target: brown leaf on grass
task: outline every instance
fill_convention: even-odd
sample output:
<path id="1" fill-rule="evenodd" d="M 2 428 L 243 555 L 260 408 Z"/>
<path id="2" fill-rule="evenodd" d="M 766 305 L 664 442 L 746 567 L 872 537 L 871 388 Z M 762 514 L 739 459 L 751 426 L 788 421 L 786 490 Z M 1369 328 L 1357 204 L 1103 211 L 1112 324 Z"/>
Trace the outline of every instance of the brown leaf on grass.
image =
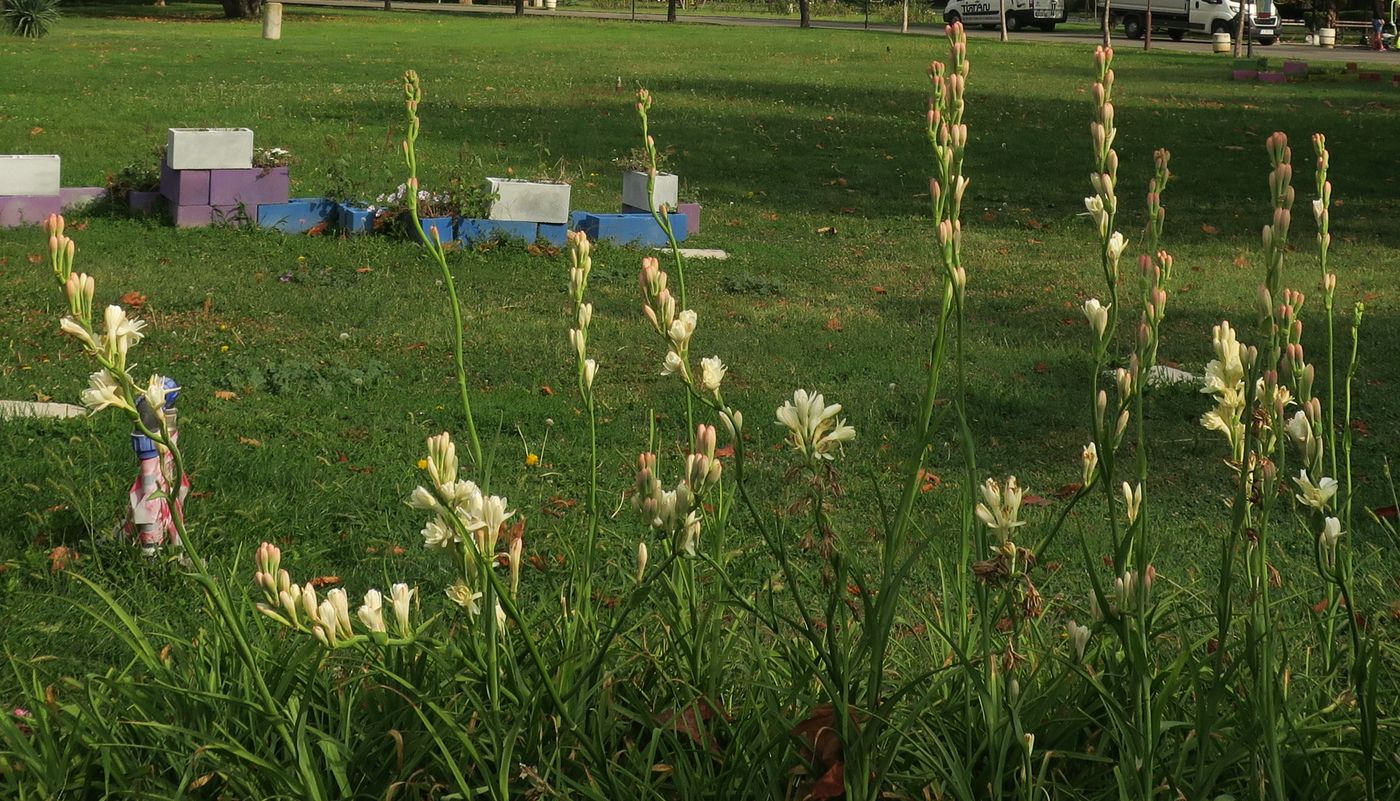
<path id="1" fill-rule="evenodd" d="M 262 447 L 261 441 L 257 439 L 239 436 L 239 443 L 253 447 Z"/>
<path id="2" fill-rule="evenodd" d="M 765 220 L 770 221 L 776 221 L 779 219 L 779 215 L 775 212 L 763 212 L 759 215 Z"/>
<path id="3" fill-rule="evenodd" d="M 42 254 L 28 254 L 27 258 L 28 258 L 29 263 L 37 265 L 43 262 L 44 258 Z"/>
<path id="4" fill-rule="evenodd" d="M 541 246 L 537 244 L 532 244 L 527 247 L 527 254 L 534 256 L 538 256 L 553 257 L 557 256 L 559 252 L 559 248 L 554 246 Z"/>
<path id="5" fill-rule="evenodd" d="M 732 444 L 715 448 L 715 455 L 717 458 L 730 457 L 734 456 L 734 446 Z"/>
<path id="6" fill-rule="evenodd" d="M 840 798 L 844 796 L 844 761 L 839 761 L 830 767 L 810 789 L 808 797 L 816 801 Z"/>
<path id="7" fill-rule="evenodd" d="M 1232 262 L 1235 267 L 1246 268 L 1250 266 L 1250 260 L 1248 256 L 1243 254 L 1236 257 Z"/>
<path id="8" fill-rule="evenodd" d="M 1082 484 L 1078 483 L 1070 483 L 1062 486 L 1050 494 L 1059 499 L 1066 499 L 1072 497 L 1082 489 Z"/>
<path id="9" fill-rule="evenodd" d="M 840 213 L 847 215 L 853 215 L 857 213 L 858 209 L 855 207 L 844 207 L 840 209 Z"/>
<path id="10" fill-rule="evenodd" d="M 236 392 L 225 390 L 217 390 L 213 393 L 215 398 L 222 400 L 237 400 L 239 397 Z"/>
<path id="11" fill-rule="evenodd" d="M 318 589 L 342 583 L 342 579 L 338 576 L 332 575 L 327 575 L 310 579 L 308 583 Z"/>
<path id="12" fill-rule="evenodd" d="M 998 218 L 998 214 L 994 211 L 989 210 L 985 212 L 982 216 L 982 220 L 985 222 L 993 222 Z"/>
<path id="13" fill-rule="evenodd" d="M 826 324 L 826 329 L 835 332 L 840 332 L 844 331 L 844 327 L 837 317 L 830 317 Z"/>
<path id="14" fill-rule="evenodd" d="M 1047 363 L 1043 361 L 1037 361 L 1034 366 L 1034 372 L 1041 374 L 1045 374 L 1049 372 L 1049 367 Z"/>
<path id="15" fill-rule="evenodd" d="M 551 386 L 544 384 L 546 385 L 541 385 L 540 390 L 541 395 L 546 396 L 553 396 L 555 393 Z"/>
<path id="16" fill-rule="evenodd" d="M 424 342 L 417 342 L 409 345 L 405 346 L 404 350 L 408 352 L 427 350 L 427 344 Z"/>
<path id="17" fill-rule="evenodd" d="M 878 295 L 883 295 L 887 292 L 886 288 L 881 285 L 875 285 L 871 288 L 873 292 Z"/>
<path id="18" fill-rule="evenodd" d="M 1330 605 L 1330 601 L 1328 598 L 1324 598 L 1312 606 L 1312 611 L 1315 613 L 1320 614 L 1326 611 Z"/>
<path id="19" fill-rule="evenodd" d="M 135 311 L 140 311 L 147 301 L 147 297 L 137 290 L 132 290 L 121 296 L 120 301 Z"/>
<path id="20" fill-rule="evenodd" d="M 818 235 L 829 236 L 835 236 L 837 232 L 837 228 L 830 226 L 824 226 L 816 229 L 815 231 Z"/>
<path id="21" fill-rule="evenodd" d="M 724 712 L 722 708 L 717 710 L 707 699 L 701 698 L 692 704 L 687 706 L 677 714 L 675 710 L 664 710 L 655 717 L 659 725 L 665 726 L 678 733 L 684 734 L 697 744 L 705 747 L 713 753 L 718 754 L 720 750 L 714 735 L 704 724 L 716 717 L 731 721 L 733 717 Z"/>
<path id="22" fill-rule="evenodd" d="M 925 469 L 920 469 L 919 474 L 920 488 L 922 493 L 928 493 L 941 486 L 943 479 L 937 474 Z"/>
<path id="23" fill-rule="evenodd" d="M 328 222 L 322 221 L 307 230 L 305 235 L 313 237 L 324 235 L 328 229 Z"/>
<path id="24" fill-rule="evenodd" d="M 81 555 L 76 551 L 65 546 L 57 546 L 49 552 L 48 557 L 50 564 L 50 568 L 52 572 L 58 572 L 63 571 L 81 559 Z"/>
<path id="25" fill-rule="evenodd" d="M 1378 518 L 1385 520 L 1396 520 L 1400 515 L 1400 509 L 1393 505 L 1372 509 L 1373 514 Z"/>
<path id="26" fill-rule="evenodd" d="M 1032 218 L 1026 221 L 1027 226 L 1035 230 L 1042 230 L 1045 225 L 1035 218 Z"/>
<path id="27" fill-rule="evenodd" d="M 1214 226 L 1210 224 L 1202 224 L 1201 231 L 1209 235 L 1214 235 L 1219 233 L 1219 229 Z"/>
<path id="28" fill-rule="evenodd" d="M 543 512 L 551 517 L 561 518 L 565 516 L 567 510 L 576 506 L 578 502 L 576 499 L 565 498 L 558 496 L 552 496 L 546 503 L 543 508 Z"/>
<path id="29" fill-rule="evenodd" d="M 368 273 L 373 271 L 372 267 L 365 266 L 356 269 L 356 272 L 361 274 Z"/>
<path id="30" fill-rule="evenodd" d="M 1351 422 L 1351 428 L 1363 436 L 1369 437 L 1371 434 L 1371 430 L 1368 424 L 1363 419 L 1353 419 Z"/>
<path id="31" fill-rule="evenodd" d="M 33 126 L 30 131 L 30 136 L 36 136 L 45 132 L 45 128 L 38 126 Z"/>
<path id="32" fill-rule="evenodd" d="M 73 224 L 72 226 L 74 230 L 81 231 L 86 230 L 89 224 L 89 221 L 82 221 Z"/>
<path id="33" fill-rule="evenodd" d="M 1050 505 L 1050 501 L 1043 497 L 1033 494 L 1025 494 L 1022 499 L 1022 506 L 1044 507 Z"/>

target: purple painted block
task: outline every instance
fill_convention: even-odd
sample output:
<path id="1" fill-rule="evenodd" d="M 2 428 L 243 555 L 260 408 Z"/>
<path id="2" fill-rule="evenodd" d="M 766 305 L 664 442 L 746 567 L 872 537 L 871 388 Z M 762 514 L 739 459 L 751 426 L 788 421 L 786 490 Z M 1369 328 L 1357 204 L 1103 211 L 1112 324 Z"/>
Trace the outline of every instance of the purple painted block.
<path id="1" fill-rule="evenodd" d="M 94 202 L 106 194 L 106 187 L 62 187 L 60 191 L 60 204 L 65 212 L 82 208 Z"/>
<path id="2" fill-rule="evenodd" d="M 1268 83 L 1275 83 L 1279 84 L 1286 83 L 1288 76 L 1280 72 L 1260 72 L 1257 77 L 1261 82 Z"/>
<path id="3" fill-rule="evenodd" d="M 0 196 L 0 227 L 14 227 L 24 225 L 37 225 L 50 215 L 61 213 L 61 206 L 59 196 Z"/>
<path id="4" fill-rule="evenodd" d="M 1283 72 L 1290 75 L 1299 74 L 1306 75 L 1308 71 L 1308 65 L 1306 61 L 1286 60 L 1283 66 Z"/>
<path id="5" fill-rule="evenodd" d="M 687 234 L 691 235 L 700 233 L 701 209 L 700 203 L 689 203 L 681 202 L 678 208 L 679 213 L 685 215 L 687 219 Z"/>
<path id="6" fill-rule="evenodd" d="M 1378 83 L 1381 81 L 1382 77 L 1380 73 L 1364 72 L 1359 74 L 1360 80 L 1366 82 L 1374 82 Z"/>
<path id="7" fill-rule="evenodd" d="M 170 210 L 172 221 L 177 228 L 205 227 L 216 224 L 241 224 L 243 220 L 239 206 L 187 205 L 170 205 Z"/>
<path id="8" fill-rule="evenodd" d="M 1256 70 L 1250 70 L 1240 69 L 1233 71 L 1233 79 L 1239 81 L 1248 81 L 1257 79 L 1260 73 Z"/>
<path id="9" fill-rule="evenodd" d="M 289 203 L 289 167 L 214 170 L 210 171 L 209 200 L 210 205 L 235 205 L 240 204 L 250 207 L 266 204 Z"/>
<path id="10" fill-rule="evenodd" d="M 161 179 L 160 194 L 176 206 L 210 206 L 210 170 L 172 170 L 163 161 L 161 169 Z"/>
<path id="11" fill-rule="evenodd" d="M 131 212 L 149 214 L 155 211 L 162 197 L 160 191 L 130 191 L 128 195 L 128 205 Z"/>

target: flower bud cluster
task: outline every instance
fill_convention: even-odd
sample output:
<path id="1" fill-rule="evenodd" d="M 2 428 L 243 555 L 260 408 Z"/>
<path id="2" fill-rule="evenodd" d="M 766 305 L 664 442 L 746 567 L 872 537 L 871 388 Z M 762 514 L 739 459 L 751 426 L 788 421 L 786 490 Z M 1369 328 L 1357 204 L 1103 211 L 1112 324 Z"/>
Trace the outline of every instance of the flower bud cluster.
<path id="1" fill-rule="evenodd" d="M 592 385 L 597 372 L 597 362 L 588 355 L 588 335 L 593 309 L 592 304 L 586 301 L 586 293 L 591 267 L 591 246 L 586 233 L 579 231 L 569 231 L 566 236 L 570 263 L 569 274 L 570 293 L 574 306 L 576 324 L 568 333 L 578 361 L 578 381 L 580 394 L 586 404 L 592 404 Z"/>
<path id="2" fill-rule="evenodd" d="M 1216 358 L 1207 364 L 1205 382 L 1201 392 L 1215 397 L 1216 408 L 1205 413 L 1199 421 L 1204 428 L 1224 433 L 1231 446 L 1233 458 L 1238 461 L 1243 459 L 1245 432 L 1243 414 L 1246 405 L 1245 388 L 1246 361 L 1252 361 L 1247 350 L 1238 340 L 1228 321 L 1223 321 L 1213 328 L 1212 344 Z"/>
<path id="3" fill-rule="evenodd" d="M 459 465 L 451 436 L 445 432 L 427 439 L 428 454 L 425 468 L 431 485 L 416 487 L 407 502 L 412 508 L 433 514 L 421 532 L 425 547 L 452 550 L 464 568 L 462 580 L 447 591 L 448 596 L 474 615 L 479 611 L 472 599 L 489 580 L 484 571 L 494 566 L 507 519 L 515 516 L 505 497 L 484 494 L 474 482 L 459 479 Z M 520 535 L 514 535 L 507 544 L 506 563 L 510 572 L 512 593 L 518 591 L 519 575 L 523 553 Z"/>
<path id="4" fill-rule="evenodd" d="M 945 27 L 950 47 L 948 63 L 934 62 L 930 67 L 931 93 L 927 118 L 927 134 L 934 152 L 936 174 L 929 182 L 941 262 L 949 286 L 960 304 L 966 288 L 966 271 L 961 265 L 961 205 L 970 182 L 963 172 L 965 152 L 968 139 L 968 127 L 964 122 L 966 84 L 970 72 L 965 33 L 961 22 Z"/>
<path id="5" fill-rule="evenodd" d="M 415 635 L 410 619 L 412 600 L 416 591 L 401 583 L 393 586 L 389 597 L 393 628 L 392 634 L 384 618 L 384 597 L 378 589 L 372 589 L 366 592 L 353 621 L 350 615 L 348 595 L 342 588 L 328 590 L 324 599 L 318 599 L 315 584 L 308 582 L 302 586 L 293 582 L 288 572 L 280 567 L 281 550 L 271 543 L 263 542 L 256 551 L 254 582 L 262 592 L 264 600 L 256 604 L 260 612 L 284 626 L 313 635 L 326 648 L 336 648 L 369 640 L 383 644 L 395 640 L 399 642 L 410 641 Z"/>
<path id="6" fill-rule="evenodd" d="M 975 510 L 976 516 L 992 532 L 997 547 L 1011 542 L 1011 537 L 1015 529 L 1026 524 L 1019 517 L 1019 511 L 1024 493 L 1015 476 L 1009 476 L 1004 486 L 994 478 L 987 478 L 980 488 L 982 498 Z"/>
<path id="7" fill-rule="evenodd" d="M 1336 283 L 1336 276 L 1328 271 L 1328 258 L 1331 241 L 1330 228 L 1330 213 L 1332 186 L 1328 178 L 1330 159 L 1326 146 L 1326 140 L 1324 134 L 1318 133 L 1313 135 L 1313 143 L 1316 156 L 1315 181 L 1317 196 L 1312 202 L 1312 210 L 1318 231 L 1317 238 L 1319 249 L 1319 264 L 1322 275 L 1322 287 L 1324 291 L 1324 302 L 1328 311 L 1332 310 Z"/>
<path id="8" fill-rule="evenodd" d="M 715 454 L 717 432 L 713 426 L 702 424 L 697 427 L 695 451 L 686 456 L 684 473 L 673 490 L 664 489 L 658 474 L 658 462 L 656 454 L 648 452 L 639 456 L 632 501 L 633 507 L 646 525 L 658 532 L 672 538 L 678 551 L 691 556 L 695 555 L 702 526 L 702 500 L 706 493 L 721 484 L 722 464 Z M 645 570 L 646 552 L 644 546 L 639 549 L 639 576 Z"/>
<path id="9" fill-rule="evenodd" d="M 1112 68 L 1113 52 L 1111 48 L 1099 46 L 1095 52 L 1096 80 L 1092 88 L 1094 108 L 1094 119 L 1090 125 L 1096 169 L 1089 177 L 1095 194 L 1085 198 L 1086 211 L 1094 225 L 1102 247 L 1103 265 L 1106 277 L 1111 283 L 1117 281 L 1119 260 L 1127 245 L 1126 239 L 1113 228 L 1117 210 L 1116 194 L 1118 158 L 1113 146 L 1117 133 L 1112 93 L 1115 75 Z"/>
<path id="10" fill-rule="evenodd" d="M 1150 605 L 1150 597 L 1157 573 L 1154 566 L 1150 564 L 1141 575 L 1135 570 L 1129 569 L 1121 573 L 1103 593 L 1103 600 L 1107 605 L 1106 610 L 1100 602 L 1099 596 L 1094 590 L 1090 590 L 1089 601 L 1091 614 L 1095 620 L 1116 619 L 1138 610 L 1140 604 Z"/>

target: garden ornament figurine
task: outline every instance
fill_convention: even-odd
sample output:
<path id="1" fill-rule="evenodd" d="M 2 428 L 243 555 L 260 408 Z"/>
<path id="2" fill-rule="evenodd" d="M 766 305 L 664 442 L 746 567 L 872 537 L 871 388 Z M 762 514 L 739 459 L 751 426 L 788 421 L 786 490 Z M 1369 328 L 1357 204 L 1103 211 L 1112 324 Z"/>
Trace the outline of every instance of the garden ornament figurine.
<path id="1" fill-rule="evenodd" d="M 120 530 L 125 537 L 138 539 L 142 555 L 154 557 L 165 544 L 180 545 L 170 506 L 171 483 L 175 470 L 174 459 L 168 451 L 161 453 L 162 449 L 139 429 L 131 433 L 131 442 L 139 464 L 139 474 L 130 488 L 128 512 Z M 163 379 L 166 391 L 164 405 L 154 410 L 143 396 L 138 400 L 137 407 L 147 431 L 160 431 L 163 422 L 172 442 L 178 442 L 177 412 L 175 406 L 180 389 L 173 380 L 167 377 Z M 188 475 L 179 476 L 179 490 L 173 495 L 177 513 L 183 513 L 183 503 L 190 489 Z"/>

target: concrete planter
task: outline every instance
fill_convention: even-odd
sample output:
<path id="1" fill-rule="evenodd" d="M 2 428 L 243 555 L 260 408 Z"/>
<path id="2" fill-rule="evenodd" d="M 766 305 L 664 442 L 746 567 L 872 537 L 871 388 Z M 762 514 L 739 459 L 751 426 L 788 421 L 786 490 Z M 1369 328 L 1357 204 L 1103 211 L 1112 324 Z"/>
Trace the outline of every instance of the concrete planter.
<path id="1" fill-rule="evenodd" d="M 175 206 L 210 206 L 210 191 L 211 170 L 178 170 L 171 167 L 168 162 L 163 162 L 161 168 L 160 195 Z"/>
<path id="2" fill-rule="evenodd" d="M 57 214 L 61 212 L 60 196 L 56 193 L 52 195 L 30 196 L 0 196 L 0 229 L 25 225 L 38 225 L 51 214 Z"/>
<path id="3" fill-rule="evenodd" d="M 247 169 L 252 167 L 253 149 L 253 131 L 246 128 L 171 128 L 168 132 L 167 162 L 173 170 L 198 170 Z"/>
<path id="4" fill-rule="evenodd" d="M 510 221 L 470 218 L 457 219 L 456 238 L 469 243 L 478 243 L 506 239 L 522 240 L 528 243 L 534 243 L 540 228 L 547 227 L 533 222 Z M 553 227 L 563 228 L 562 224 Z"/>
<path id="5" fill-rule="evenodd" d="M 168 208 L 172 223 L 179 228 L 206 227 L 217 224 L 240 224 L 247 219 L 242 209 L 236 206 L 186 205 L 170 205 Z"/>
<path id="6" fill-rule="evenodd" d="M 1258 77 L 1259 81 L 1265 83 L 1272 83 L 1279 84 L 1286 83 L 1289 76 L 1281 72 L 1259 72 Z"/>
<path id="7" fill-rule="evenodd" d="M 250 207 L 266 204 L 285 204 L 289 202 L 289 167 L 284 167 L 210 170 L 209 176 L 209 202 L 213 205 L 235 205 L 240 204 Z"/>
<path id="8" fill-rule="evenodd" d="M 367 207 L 356 203 L 343 202 L 338 205 L 337 215 L 338 227 L 342 232 L 352 235 L 373 233 L 376 213 Z"/>
<path id="9" fill-rule="evenodd" d="M 692 202 L 681 202 L 674 211 L 687 216 L 687 236 L 700 233 L 701 204 Z M 635 207 L 624 203 L 620 213 L 627 214 L 647 214 L 649 213 L 644 207 Z"/>
<path id="10" fill-rule="evenodd" d="M 292 199 L 286 202 L 274 203 L 264 203 L 257 205 L 256 217 L 258 226 L 282 231 L 286 233 L 307 233 L 319 228 L 324 231 L 337 216 L 338 210 L 336 203 L 324 198 L 313 197 Z"/>
<path id="11" fill-rule="evenodd" d="M 1259 76 L 1259 71 L 1252 69 L 1237 69 L 1233 71 L 1233 79 L 1239 81 L 1249 81 L 1256 80 Z"/>
<path id="12" fill-rule="evenodd" d="M 0 197 L 58 196 L 60 192 L 60 157 L 56 155 L 0 155 Z"/>
<path id="13" fill-rule="evenodd" d="M 640 171 L 628 171 L 623 173 L 622 201 L 625 205 L 645 210 L 658 209 L 663 205 L 674 211 L 678 205 L 678 176 L 670 173 L 658 173 L 655 180 L 654 195 L 656 205 L 652 206 L 648 201 L 648 173 Z"/>
<path id="14" fill-rule="evenodd" d="M 592 242 L 605 241 L 622 245 L 633 244 L 642 246 L 663 247 L 670 244 L 665 232 L 650 214 L 590 214 L 583 215 L 577 229 L 586 233 Z M 688 233 L 686 215 L 672 212 L 667 218 L 677 242 L 685 241 Z"/>
<path id="15" fill-rule="evenodd" d="M 60 204 L 64 213 L 80 210 L 92 205 L 106 194 L 106 187 L 62 187 L 59 194 Z"/>
<path id="16" fill-rule="evenodd" d="M 132 213 L 141 214 L 147 214 L 154 213 L 162 200 L 162 194 L 158 191 L 130 191 L 128 195 L 128 208 Z"/>
<path id="17" fill-rule="evenodd" d="M 496 178 L 488 178 L 488 191 L 496 195 L 497 199 L 492 203 L 488 218 L 494 220 L 560 224 L 568 222 L 571 186 L 563 183 L 548 183 Z"/>
<path id="18" fill-rule="evenodd" d="M 445 217 L 423 217 L 419 220 L 423 232 L 431 242 L 436 229 L 438 239 L 445 244 L 456 240 L 456 219 L 446 215 Z M 418 237 L 412 233 L 412 219 L 410 215 L 404 214 L 405 227 L 410 233 L 410 238 L 414 241 L 419 241 Z"/>

